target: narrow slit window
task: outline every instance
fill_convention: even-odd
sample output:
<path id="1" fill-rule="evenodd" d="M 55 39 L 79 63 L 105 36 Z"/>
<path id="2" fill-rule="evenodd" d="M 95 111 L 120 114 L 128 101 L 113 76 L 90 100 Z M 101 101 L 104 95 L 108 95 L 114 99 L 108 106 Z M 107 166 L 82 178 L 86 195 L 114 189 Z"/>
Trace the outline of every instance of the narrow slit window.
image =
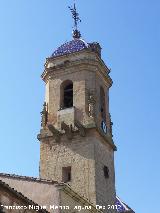
<path id="1" fill-rule="evenodd" d="M 109 170 L 107 166 L 104 166 L 103 171 L 104 169 L 104 176 L 106 179 L 109 178 Z"/>

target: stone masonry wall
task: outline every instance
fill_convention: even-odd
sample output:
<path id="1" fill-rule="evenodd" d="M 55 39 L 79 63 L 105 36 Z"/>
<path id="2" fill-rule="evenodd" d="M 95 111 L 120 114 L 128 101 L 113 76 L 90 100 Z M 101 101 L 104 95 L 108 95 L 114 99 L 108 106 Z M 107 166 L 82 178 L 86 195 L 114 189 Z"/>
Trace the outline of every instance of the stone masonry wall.
<path id="1" fill-rule="evenodd" d="M 41 164 L 40 170 L 41 178 L 50 179 L 61 182 L 62 180 L 62 167 L 66 167 L 71 166 L 71 182 L 68 183 L 75 191 L 80 193 L 80 195 L 86 197 L 91 201 L 95 203 L 96 202 L 95 179 L 95 172 L 94 149 L 94 145 L 91 135 L 85 138 L 81 138 L 78 134 L 71 142 L 64 136 L 59 144 L 53 143 L 51 147 L 49 144 L 41 143 L 41 155 L 40 166 Z"/>
<path id="2" fill-rule="evenodd" d="M 71 166 L 71 180 L 68 184 L 77 192 L 82 196 L 83 196 L 96 205 L 109 205 L 114 204 L 115 194 L 115 187 L 114 166 L 113 151 L 112 149 L 97 132 L 97 130 L 92 130 L 88 131 L 86 137 L 74 136 L 73 140 L 68 140 L 64 134 L 62 141 L 57 144 L 53 142 L 51 145 L 45 143 L 41 143 L 41 169 L 40 167 L 41 174 L 41 178 L 51 179 L 59 181 L 62 181 L 62 167 L 66 167 Z M 105 164 L 109 169 L 109 179 L 105 179 L 104 174 L 103 167 Z"/>
<path id="3" fill-rule="evenodd" d="M 8 213 L 14 213 L 18 212 L 25 213 L 26 211 L 24 208 L 23 210 L 24 206 L 25 208 L 29 208 L 29 205 L 32 206 L 31 202 L 30 204 L 26 201 L 24 200 L 26 199 L 22 199 L 17 195 L 9 190 L 9 189 L 2 186 L 0 186 L 0 205 L 4 205 L 2 206 L 1 206 L 3 210 L 3 212 Z M 39 212 L 38 209 L 38 205 L 37 208 L 37 212 L 36 209 L 27 209 L 27 210 L 28 213 L 32 213 Z M 20 207 L 22 206 L 22 209 L 18 210 L 20 209 L 15 209 L 13 209 L 17 207 L 18 208 L 20 205 Z"/>

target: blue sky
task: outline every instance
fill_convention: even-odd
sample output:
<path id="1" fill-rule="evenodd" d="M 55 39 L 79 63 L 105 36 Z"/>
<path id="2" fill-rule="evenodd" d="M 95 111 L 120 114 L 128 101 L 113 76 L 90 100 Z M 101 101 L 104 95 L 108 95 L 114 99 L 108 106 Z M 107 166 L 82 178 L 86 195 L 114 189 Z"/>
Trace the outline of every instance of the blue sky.
<path id="1" fill-rule="evenodd" d="M 110 93 L 110 110 L 114 124 L 113 128 L 114 140 L 119 150 L 115 154 L 116 184 L 117 194 L 138 213 L 146 213 L 157 212 L 159 200 L 160 188 L 159 184 L 160 176 L 159 157 L 160 141 L 159 137 L 160 131 L 160 85 L 159 81 L 160 77 L 160 2 L 157 0 L 120 0 L 122 1 L 114 0 L 110 1 L 106 0 L 92 0 L 83 1 L 77 0 L 77 5 L 82 21 L 80 25 L 80 29 L 83 37 L 87 42 L 98 41 L 102 47 L 102 56 L 107 65 L 112 69 L 111 76 L 114 83 Z M 39 143 L 36 138 L 40 128 L 40 114 L 44 98 L 44 84 L 40 78 L 45 60 L 45 58 L 51 55 L 54 49 L 64 42 L 71 40 L 72 22 L 70 13 L 67 6 L 72 4 L 72 0 L 65 1 L 43 0 L 28 1 L 24 0 L 0 0 L 0 27 L 1 31 L 0 36 L 0 89 L 1 93 L 0 116 L 1 120 L 0 125 L 1 144 L 0 149 L 0 172 L 13 173 L 23 175 L 34 176 L 38 176 L 39 150 Z"/>

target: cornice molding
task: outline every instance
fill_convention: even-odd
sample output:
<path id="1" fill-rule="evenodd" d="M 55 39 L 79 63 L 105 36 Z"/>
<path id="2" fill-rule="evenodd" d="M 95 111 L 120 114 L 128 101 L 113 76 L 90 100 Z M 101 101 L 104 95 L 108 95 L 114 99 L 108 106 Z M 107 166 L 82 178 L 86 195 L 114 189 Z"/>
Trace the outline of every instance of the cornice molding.
<path id="1" fill-rule="evenodd" d="M 68 62 L 67 64 L 63 63 L 56 66 L 56 65 L 52 67 L 48 68 L 46 67 L 44 71 L 41 76 L 41 77 L 45 83 L 47 83 L 49 79 L 55 78 L 59 76 L 60 75 L 65 75 L 77 72 L 85 71 L 90 72 L 95 72 L 102 75 L 105 81 L 108 86 L 111 87 L 113 82 L 112 81 L 112 80 L 107 69 L 97 60 L 85 58 L 83 59 L 78 59 L 74 61 Z"/>

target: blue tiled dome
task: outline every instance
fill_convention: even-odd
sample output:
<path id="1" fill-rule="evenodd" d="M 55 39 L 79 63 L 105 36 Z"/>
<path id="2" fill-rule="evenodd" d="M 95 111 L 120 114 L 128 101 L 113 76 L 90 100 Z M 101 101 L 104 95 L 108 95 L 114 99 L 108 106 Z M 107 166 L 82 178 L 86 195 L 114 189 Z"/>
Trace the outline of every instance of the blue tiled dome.
<path id="1" fill-rule="evenodd" d="M 67 42 L 62 45 L 53 52 L 52 57 L 60 56 L 63 55 L 71 53 L 77 52 L 83 49 L 88 48 L 88 44 L 84 41 L 81 39 L 74 39 L 74 40 Z"/>

